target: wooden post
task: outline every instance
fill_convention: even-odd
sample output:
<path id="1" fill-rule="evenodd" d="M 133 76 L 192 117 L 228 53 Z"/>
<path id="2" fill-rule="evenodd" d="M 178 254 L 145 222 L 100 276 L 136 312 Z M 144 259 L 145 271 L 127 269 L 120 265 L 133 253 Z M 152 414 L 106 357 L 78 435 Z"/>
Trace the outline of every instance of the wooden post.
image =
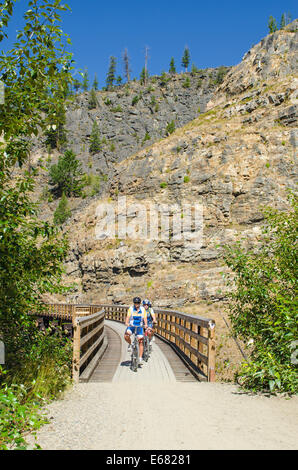
<path id="1" fill-rule="evenodd" d="M 73 338 L 73 381 L 76 383 L 80 382 L 79 381 L 80 369 L 80 345 L 81 329 L 79 324 L 77 324 L 77 319 L 76 308 L 74 313 L 73 320 L 73 332 L 74 330 Z"/>
<path id="2" fill-rule="evenodd" d="M 208 335 L 208 381 L 210 382 L 214 382 L 216 381 L 215 372 L 215 323 L 213 323 L 209 322 Z"/>

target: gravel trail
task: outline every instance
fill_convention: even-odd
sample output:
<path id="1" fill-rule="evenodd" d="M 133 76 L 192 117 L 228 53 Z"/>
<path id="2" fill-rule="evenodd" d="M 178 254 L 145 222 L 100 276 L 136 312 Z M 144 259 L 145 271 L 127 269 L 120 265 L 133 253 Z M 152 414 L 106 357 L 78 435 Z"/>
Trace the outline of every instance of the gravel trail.
<path id="1" fill-rule="evenodd" d="M 288 400 L 278 397 L 250 396 L 240 393 L 238 388 L 232 385 L 205 383 L 176 383 L 169 384 L 111 383 L 96 383 L 78 384 L 61 400 L 51 403 L 47 408 L 47 414 L 51 423 L 46 425 L 38 432 L 38 441 L 43 449 L 54 450 L 85 450 L 160 449 L 164 450 L 175 449 L 298 449 L 298 396 Z"/>

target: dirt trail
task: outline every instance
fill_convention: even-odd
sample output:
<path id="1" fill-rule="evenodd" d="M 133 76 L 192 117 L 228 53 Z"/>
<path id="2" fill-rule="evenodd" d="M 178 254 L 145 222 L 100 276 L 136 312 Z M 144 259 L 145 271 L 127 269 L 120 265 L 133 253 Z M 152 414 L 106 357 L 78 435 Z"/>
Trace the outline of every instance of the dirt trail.
<path id="1" fill-rule="evenodd" d="M 54 402 L 48 406 L 47 411 L 51 423 L 46 425 L 38 432 L 38 441 L 43 449 L 103 449 L 110 450 L 133 449 L 166 449 L 298 449 L 298 397 L 288 399 L 277 397 L 250 396 L 241 393 L 239 389 L 233 385 L 205 383 L 165 383 L 164 384 L 116 383 L 92 383 L 76 385 L 66 396 L 64 400 Z"/>

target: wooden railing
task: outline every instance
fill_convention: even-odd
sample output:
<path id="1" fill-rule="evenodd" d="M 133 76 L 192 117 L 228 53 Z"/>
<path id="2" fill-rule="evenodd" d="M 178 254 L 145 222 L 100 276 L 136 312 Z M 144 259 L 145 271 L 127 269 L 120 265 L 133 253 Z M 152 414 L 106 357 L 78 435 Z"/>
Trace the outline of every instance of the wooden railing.
<path id="1" fill-rule="evenodd" d="M 200 380 L 204 378 L 211 382 L 215 381 L 215 322 L 211 319 L 167 309 L 154 308 L 157 318 L 156 334 L 170 345 L 185 363 L 195 376 Z M 127 305 L 104 304 L 92 305 L 50 304 L 48 311 L 50 316 L 72 320 L 75 329 L 74 317 L 79 325 L 83 325 L 85 320 L 91 315 L 101 310 L 104 311 L 104 318 L 124 323 L 128 309 Z M 76 352 L 76 363 L 74 372 L 76 378 L 83 373 L 83 368 L 84 364 L 80 365 L 80 372 L 78 372 L 78 352 Z M 74 336 L 74 347 L 78 348 L 77 343 L 78 339 L 78 330 L 76 330 Z M 85 373 L 81 380 L 88 374 Z M 83 351 L 83 357 L 87 354 Z"/>
<path id="2" fill-rule="evenodd" d="M 73 339 L 73 380 L 76 382 L 83 381 L 88 381 L 99 361 L 104 353 L 107 346 L 107 340 L 104 333 L 104 321 L 105 313 L 104 308 L 90 315 L 77 315 L 73 320 L 73 326 L 74 330 Z M 92 306 L 91 310 L 97 310 Z"/>

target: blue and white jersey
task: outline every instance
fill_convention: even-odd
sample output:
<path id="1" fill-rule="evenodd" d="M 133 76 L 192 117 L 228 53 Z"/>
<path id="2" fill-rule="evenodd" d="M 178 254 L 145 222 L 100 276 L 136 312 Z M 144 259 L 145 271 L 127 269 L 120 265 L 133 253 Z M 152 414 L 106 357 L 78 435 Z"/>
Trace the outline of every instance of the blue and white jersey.
<path id="1" fill-rule="evenodd" d="M 132 326 L 143 326 L 144 324 L 144 319 L 146 318 L 146 314 L 145 310 L 141 305 L 138 310 L 137 310 L 135 306 L 134 305 L 130 307 L 128 311 L 129 319 L 129 325 Z"/>

